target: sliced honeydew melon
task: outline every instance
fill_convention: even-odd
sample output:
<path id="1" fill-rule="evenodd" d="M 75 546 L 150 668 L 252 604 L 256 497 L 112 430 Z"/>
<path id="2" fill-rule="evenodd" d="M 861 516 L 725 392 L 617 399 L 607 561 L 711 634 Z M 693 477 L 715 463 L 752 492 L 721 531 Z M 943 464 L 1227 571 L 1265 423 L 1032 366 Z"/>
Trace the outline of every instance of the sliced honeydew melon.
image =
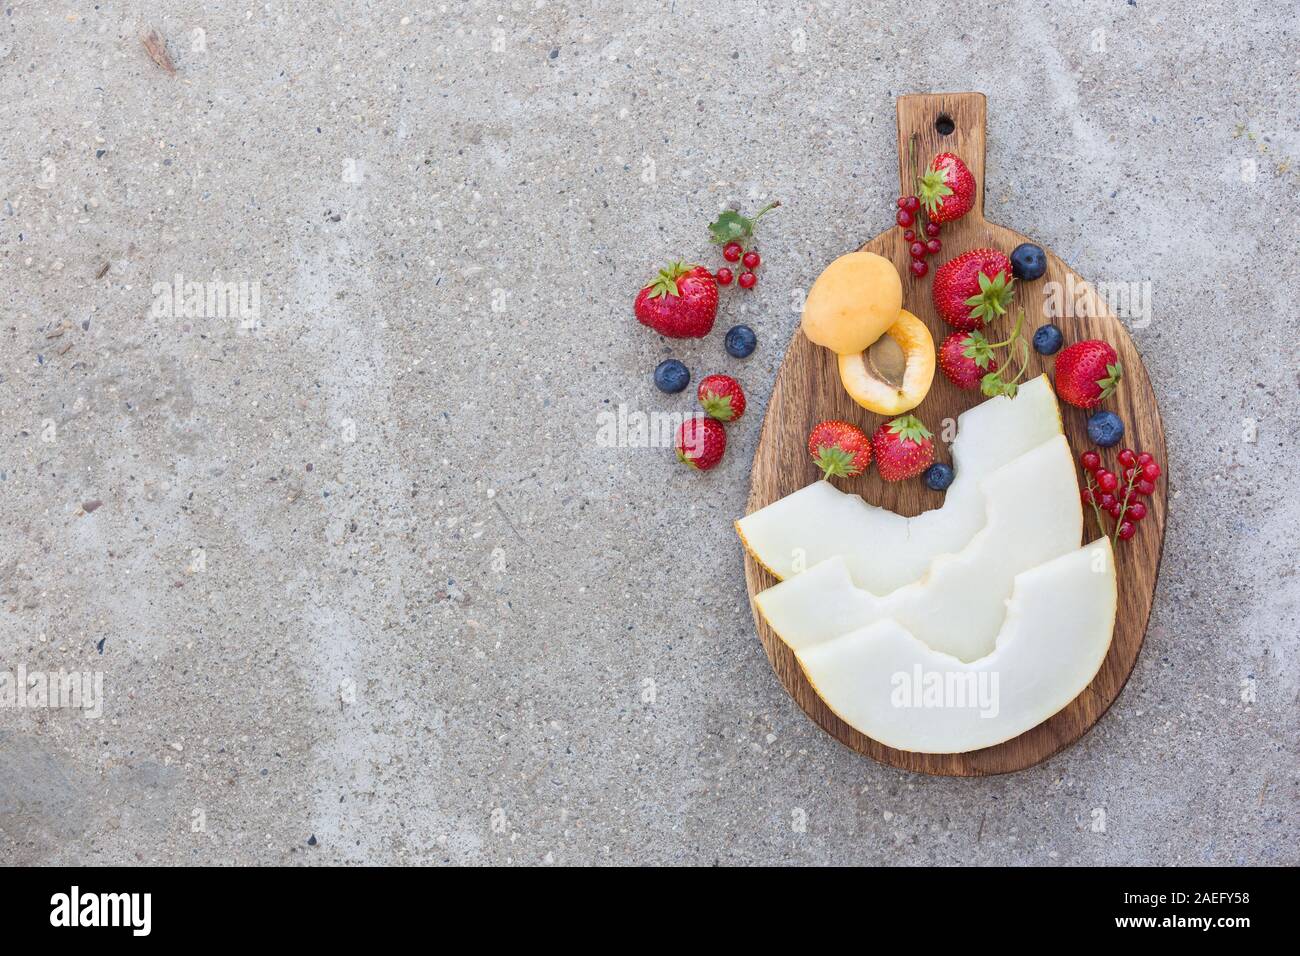
<path id="1" fill-rule="evenodd" d="M 1022 385 L 1016 398 L 993 397 L 959 415 L 952 451 L 956 476 L 946 493 L 943 506 L 910 519 L 865 502 L 858 496 L 841 492 L 828 481 L 818 481 L 736 522 L 737 531 L 751 556 L 782 580 L 835 556 L 844 556 L 855 584 L 879 596 L 920 579 L 938 555 L 960 551 L 987 522 L 979 483 L 994 471 L 1062 433 L 1058 403 L 1045 375 Z"/>

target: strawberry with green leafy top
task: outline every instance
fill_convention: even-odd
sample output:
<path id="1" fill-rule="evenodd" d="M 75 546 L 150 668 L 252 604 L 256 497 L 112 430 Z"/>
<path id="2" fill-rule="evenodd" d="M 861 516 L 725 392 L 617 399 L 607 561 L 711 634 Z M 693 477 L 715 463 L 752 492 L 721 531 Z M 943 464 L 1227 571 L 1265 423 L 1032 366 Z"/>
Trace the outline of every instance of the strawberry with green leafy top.
<path id="1" fill-rule="evenodd" d="M 932 293 L 937 312 L 943 320 L 956 329 L 966 331 L 980 329 L 1006 312 L 1014 293 L 1011 263 L 1006 255 L 996 249 L 976 248 L 946 262 L 937 270 L 933 282 Z"/>
<path id="2" fill-rule="evenodd" d="M 674 262 L 660 272 L 652 282 L 641 289 L 635 300 L 634 309 L 638 321 L 666 337 L 675 338 L 698 338 L 708 334 L 713 326 L 718 304 L 718 289 L 715 277 L 704 267 Z"/>
<path id="3" fill-rule="evenodd" d="M 860 428 L 842 420 L 829 420 L 818 423 L 810 433 L 807 447 L 810 455 L 826 479 L 834 477 L 854 477 L 866 470 L 872 458 L 872 446 L 869 438 Z"/>
<path id="4" fill-rule="evenodd" d="M 1090 409 L 1112 395 L 1122 379 L 1123 371 L 1115 350 L 1106 342 L 1099 340 L 1085 340 L 1069 345 L 1057 355 L 1055 362 L 1055 387 L 1059 398 L 1079 408 Z"/>
<path id="5" fill-rule="evenodd" d="M 925 471 L 934 460 L 932 434 L 915 416 L 905 415 L 881 425 L 872 439 L 878 470 L 882 479 L 892 482 L 913 477 Z"/>
<path id="6" fill-rule="evenodd" d="M 1020 334 L 1025 313 L 1021 309 L 1010 336 L 1005 341 L 990 343 L 981 331 L 955 332 L 940 345 L 937 362 L 947 378 L 956 386 L 963 389 L 979 388 L 986 397 L 1005 395 L 1014 398 L 1018 388 L 1018 383 L 1027 370 L 1029 359 L 1029 346 Z M 999 349 L 1005 349 L 1009 360 L 1018 361 L 1019 369 L 1010 376 L 1011 362 L 1003 369 L 996 358 Z"/>
<path id="7" fill-rule="evenodd" d="M 940 345 L 938 353 L 938 365 L 945 375 L 956 387 L 967 390 L 977 388 L 986 374 L 997 371 L 998 365 L 991 347 L 982 332 L 975 330 L 969 332 L 957 331 L 948 336 Z"/>
<path id="8" fill-rule="evenodd" d="M 746 401 L 742 388 L 736 380 L 726 375 L 716 374 L 705 377 L 698 385 L 697 398 L 707 414 L 713 418 L 723 422 L 731 422 L 739 419 L 745 411 Z"/>
<path id="9" fill-rule="evenodd" d="M 973 207 L 976 193 L 975 179 L 962 159 L 952 153 L 942 153 L 935 156 L 925 174 L 920 177 L 917 185 L 918 195 L 932 223 L 939 224 L 953 221 L 962 217 Z"/>

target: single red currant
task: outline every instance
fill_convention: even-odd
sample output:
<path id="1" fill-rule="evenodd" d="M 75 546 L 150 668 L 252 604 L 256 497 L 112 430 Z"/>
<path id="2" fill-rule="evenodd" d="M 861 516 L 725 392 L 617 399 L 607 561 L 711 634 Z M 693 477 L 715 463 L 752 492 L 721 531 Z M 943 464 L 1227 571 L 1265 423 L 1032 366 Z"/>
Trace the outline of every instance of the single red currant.
<path id="1" fill-rule="evenodd" d="M 733 273 L 731 269 L 724 267 L 720 267 L 716 273 L 716 280 L 719 285 L 724 286 L 730 285 L 733 279 Z"/>
<path id="2" fill-rule="evenodd" d="M 1132 468 L 1136 462 L 1136 453 L 1131 449 L 1125 448 L 1120 451 L 1118 457 L 1118 463 L 1126 468 Z"/>
<path id="3" fill-rule="evenodd" d="M 906 210 L 915 214 L 920 209 L 920 201 L 918 197 L 914 195 L 905 197 L 903 208 Z"/>
<path id="4" fill-rule="evenodd" d="M 896 204 L 899 209 L 905 209 L 907 205 L 907 197 L 900 197 L 896 200 Z"/>
<path id="5" fill-rule="evenodd" d="M 1126 517 L 1130 520 L 1135 522 L 1143 519 L 1148 513 L 1145 505 L 1138 501 L 1130 502 L 1126 510 Z"/>
<path id="6" fill-rule="evenodd" d="M 743 248 L 739 242 L 732 241 L 726 244 L 723 249 L 723 255 L 726 260 L 730 262 L 736 262 L 740 260 L 743 252 Z"/>
<path id="7" fill-rule="evenodd" d="M 1146 479 L 1139 479 L 1135 485 L 1135 490 L 1141 495 L 1149 497 L 1155 491 L 1155 486 L 1153 482 Z"/>
<path id="8" fill-rule="evenodd" d="M 1144 465 L 1154 460 L 1151 454 L 1143 452 L 1138 455 L 1137 460 L 1138 464 Z"/>
<path id="9" fill-rule="evenodd" d="M 1118 478 L 1112 473 L 1105 470 L 1099 470 L 1096 475 L 1096 480 L 1103 491 L 1108 492 L 1114 492 L 1118 486 Z"/>
<path id="10" fill-rule="evenodd" d="M 1136 532 L 1136 526 L 1127 520 L 1119 524 L 1116 534 L 1120 540 L 1128 540 L 1132 538 Z"/>
<path id="11" fill-rule="evenodd" d="M 896 215 L 896 221 L 898 225 L 906 228 L 912 226 L 914 217 L 911 212 L 901 208 Z"/>
<path id="12" fill-rule="evenodd" d="M 1160 476 L 1161 472 L 1159 465 L 1152 461 L 1142 465 L 1142 476 L 1149 481 L 1154 482 Z"/>
<path id="13" fill-rule="evenodd" d="M 932 238 L 927 241 L 926 246 L 927 253 L 933 255 L 939 253 L 942 247 L 941 241 L 936 238 Z"/>
<path id="14" fill-rule="evenodd" d="M 937 223 L 929 222 L 925 228 L 925 233 L 928 237 L 933 238 L 939 236 L 940 232 L 940 227 Z"/>
<path id="15" fill-rule="evenodd" d="M 910 265 L 910 272 L 917 278 L 922 278 L 928 273 L 928 264 L 922 259 L 914 259 Z"/>
<path id="16" fill-rule="evenodd" d="M 909 243 L 913 242 L 916 238 L 915 232 L 909 229 L 904 231 L 903 236 L 905 242 Z"/>
<path id="17" fill-rule="evenodd" d="M 1098 499 L 1098 504 L 1103 510 L 1110 511 L 1113 506 L 1117 503 L 1117 499 L 1113 494 L 1107 493 L 1103 493 Z"/>
<path id="18" fill-rule="evenodd" d="M 759 254 L 755 251 L 749 251 L 744 253 L 742 260 L 742 264 L 751 271 L 757 268 L 760 264 L 761 260 Z"/>
<path id="19" fill-rule="evenodd" d="M 1118 521 L 1121 517 L 1123 510 L 1122 504 L 1120 502 L 1116 501 L 1111 507 L 1107 509 L 1112 518 Z"/>
<path id="20" fill-rule="evenodd" d="M 924 244 L 918 241 L 910 244 L 909 250 L 910 254 L 913 259 L 923 259 L 926 255 L 926 249 Z"/>
<path id="21" fill-rule="evenodd" d="M 740 287 L 747 290 L 753 288 L 757 280 L 756 274 L 750 271 L 746 271 L 741 273 L 737 280 Z"/>
<path id="22" fill-rule="evenodd" d="M 1090 505 L 1094 503 L 1094 495 L 1092 489 L 1085 489 L 1081 489 L 1081 500 L 1084 505 Z"/>
<path id="23" fill-rule="evenodd" d="M 1080 455 L 1080 462 L 1083 468 L 1090 473 L 1095 473 L 1100 466 L 1100 455 L 1094 451 L 1086 451 Z"/>

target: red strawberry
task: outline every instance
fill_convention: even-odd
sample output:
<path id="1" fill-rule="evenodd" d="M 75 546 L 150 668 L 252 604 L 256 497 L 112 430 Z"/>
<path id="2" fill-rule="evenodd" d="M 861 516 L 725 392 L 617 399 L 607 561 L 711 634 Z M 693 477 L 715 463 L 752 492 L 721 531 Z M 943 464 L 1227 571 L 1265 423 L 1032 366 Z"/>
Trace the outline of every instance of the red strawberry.
<path id="1" fill-rule="evenodd" d="M 737 421 L 745 413 L 746 401 L 742 388 L 736 380 L 726 375 L 717 374 L 708 376 L 699 383 L 697 396 L 706 413 L 713 418 L 725 422 Z"/>
<path id="2" fill-rule="evenodd" d="M 881 478 L 887 481 L 896 481 L 916 476 L 926 470 L 934 459 L 932 433 L 914 416 L 904 415 L 880 426 L 871 440 L 876 454 L 877 465 Z"/>
<path id="3" fill-rule="evenodd" d="M 724 454 L 727 440 L 725 430 L 717 420 L 701 416 L 686 419 L 679 428 L 676 445 L 677 459 L 695 469 L 705 471 L 710 470 L 718 464 Z"/>
<path id="4" fill-rule="evenodd" d="M 1055 385 L 1058 397 L 1071 404 L 1084 409 L 1092 408 L 1111 395 L 1121 380 L 1123 371 L 1114 349 L 1102 340 L 1086 340 L 1071 344 L 1058 354 L 1055 361 Z"/>
<path id="5" fill-rule="evenodd" d="M 696 338 L 706 336 L 713 327 L 718 301 L 718 291 L 715 277 L 702 266 L 692 266 L 676 261 L 658 273 L 656 279 L 642 289 L 636 297 L 634 308 L 637 320 L 665 336 L 672 338 Z"/>
<path id="6" fill-rule="evenodd" d="M 939 364 L 948 379 L 959 388 L 970 389 L 978 386 L 984 395 L 990 397 L 1004 395 L 1014 398 L 1018 390 L 1018 383 L 1028 369 L 1030 359 L 1028 342 L 1020 335 L 1025 315 L 1022 308 L 1007 340 L 990 343 L 981 331 L 955 332 L 943 341 L 939 350 Z M 996 358 L 1000 349 L 1006 349 L 1006 364 L 1003 368 Z M 1017 360 L 1019 365 L 1014 375 L 1007 378 Z"/>
<path id="7" fill-rule="evenodd" d="M 850 477 L 861 474 L 870 464 L 872 453 L 871 442 L 861 429 L 849 423 L 838 420 L 829 420 L 818 423 L 810 433 L 808 443 L 809 453 L 826 478 L 845 476 Z"/>
<path id="8" fill-rule="evenodd" d="M 947 324 L 963 331 L 980 329 L 1000 315 L 1004 314 L 1013 296 L 1012 268 L 1008 257 L 997 249 L 977 248 L 944 263 L 935 273 L 932 292 L 937 311 Z"/>
<path id="9" fill-rule="evenodd" d="M 937 224 L 953 221 L 965 215 L 974 205 L 976 190 L 974 177 L 962 159 L 951 153 L 941 153 L 932 160 L 928 170 L 921 178 L 918 185 L 918 196 L 926 207 L 929 220 Z"/>
<path id="10" fill-rule="evenodd" d="M 979 387 L 985 375 L 999 369 L 990 344 L 980 331 L 958 332 L 953 333 L 944 340 L 939 349 L 938 363 L 945 375 L 953 384 L 962 389 L 971 389 Z"/>

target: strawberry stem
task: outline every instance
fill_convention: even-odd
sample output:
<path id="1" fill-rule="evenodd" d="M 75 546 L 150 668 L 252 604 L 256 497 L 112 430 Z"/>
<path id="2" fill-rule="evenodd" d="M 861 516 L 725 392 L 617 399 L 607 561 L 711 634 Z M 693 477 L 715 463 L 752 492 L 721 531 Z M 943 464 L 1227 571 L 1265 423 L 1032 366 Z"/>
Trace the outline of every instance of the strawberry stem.
<path id="1" fill-rule="evenodd" d="M 1020 310 L 1010 336 L 1005 341 L 988 345 L 987 354 L 991 355 L 993 349 L 1006 348 L 1011 356 L 1019 360 L 1019 367 L 1014 376 L 1008 380 L 1004 376 L 1005 369 L 988 373 L 981 382 L 981 392 L 987 396 L 1006 395 L 1014 399 L 1017 391 L 1017 384 L 1026 373 L 1030 359 L 1028 344 L 1020 334 L 1025 315 L 1023 310 Z"/>
<path id="2" fill-rule="evenodd" d="M 1004 341 L 990 344 L 992 348 L 998 348 L 1007 347 L 1018 338 L 1023 322 L 1025 315 L 1023 308 L 1019 313 L 1015 322 L 1010 336 Z"/>
<path id="3" fill-rule="evenodd" d="M 1021 354 L 1021 363 L 1016 375 L 1011 384 L 1017 383 L 1025 374 L 1030 362 L 1029 345 L 1023 338 L 1018 343 Z"/>

